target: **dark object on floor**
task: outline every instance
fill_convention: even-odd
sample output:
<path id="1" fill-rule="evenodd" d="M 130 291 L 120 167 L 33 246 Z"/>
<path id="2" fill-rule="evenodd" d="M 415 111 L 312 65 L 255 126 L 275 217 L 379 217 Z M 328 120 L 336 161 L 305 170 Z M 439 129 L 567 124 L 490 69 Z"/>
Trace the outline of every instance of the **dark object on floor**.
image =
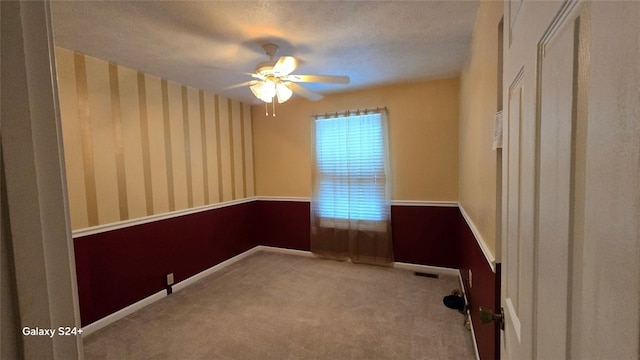
<path id="1" fill-rule="evenodd" d="M 467 305 L 463 295 L 460 291 L 454 290 L 451 295 L 446 296 L 442 299 L 446 307 L 457 310 L 461 313 L 465 313 Z"/>

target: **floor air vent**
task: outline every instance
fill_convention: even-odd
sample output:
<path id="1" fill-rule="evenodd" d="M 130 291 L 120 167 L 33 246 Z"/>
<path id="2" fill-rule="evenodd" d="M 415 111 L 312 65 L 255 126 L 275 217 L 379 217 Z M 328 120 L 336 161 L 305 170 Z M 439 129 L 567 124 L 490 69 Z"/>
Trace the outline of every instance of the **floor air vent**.
<path id="1" fill-rule="evenodd" d="M 418 272 L 414 272 L 414 275 L 417 276 L 432 278 L 437 279 L 439 278 L 439 275 L 437 274 L 430 273 Z"/>

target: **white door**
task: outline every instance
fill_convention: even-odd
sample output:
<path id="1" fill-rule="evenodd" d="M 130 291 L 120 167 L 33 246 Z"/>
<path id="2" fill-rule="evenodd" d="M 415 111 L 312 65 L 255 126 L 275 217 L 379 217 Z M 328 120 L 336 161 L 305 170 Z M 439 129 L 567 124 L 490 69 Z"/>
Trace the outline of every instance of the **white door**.
<path id="1" fill-rule="evenodd" d="M 505 329 L 502 334 L 501 359 L 639 359 L 640 355 L 640 118 L 640 65 L 640 2 L 600 2 L 578 1 L 548 2 L 505 0 L 504 70 L 505 137 L 503 153 L 502 283 L 501 300 L 505 315 Z"/>
<path id="2" fill-rule="evenodd" d="M 568 284 L 572 235 L 572 198 L 576 181 L 575 158 L 580 156 L 576 151 L 576 126 L 579 101 L 576 92 L 580 73 L 577 68 L 582 33 L 579 20 L 581 8 L 574 2 L 533 2 L 507 1 L 505 11 L 506 27 L 504 44 L 505 52 L 504 97 L 506 108 L 503 183 L 503 225 L 502 254 L 503 272 L 501 298 L 505 316 L 505 329 L 503 333 L 501 354 L 503 359 L 562 359 L 566 353 Z"/>

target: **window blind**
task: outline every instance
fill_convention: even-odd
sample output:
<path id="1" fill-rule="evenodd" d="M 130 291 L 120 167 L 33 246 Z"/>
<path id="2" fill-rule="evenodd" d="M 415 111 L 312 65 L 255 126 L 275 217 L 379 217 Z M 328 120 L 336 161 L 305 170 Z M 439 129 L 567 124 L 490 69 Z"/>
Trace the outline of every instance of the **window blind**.
<path id="1" fill-rule="evenodd" d="M 344 220 L 380 221 L 386 218 L 386 207 L 385 141 L 383 113 L 374 113 L 333 118 L 316 119 L 315 128 L 316 163 L 318 204 L 320 217 L 337 221 Z"/>

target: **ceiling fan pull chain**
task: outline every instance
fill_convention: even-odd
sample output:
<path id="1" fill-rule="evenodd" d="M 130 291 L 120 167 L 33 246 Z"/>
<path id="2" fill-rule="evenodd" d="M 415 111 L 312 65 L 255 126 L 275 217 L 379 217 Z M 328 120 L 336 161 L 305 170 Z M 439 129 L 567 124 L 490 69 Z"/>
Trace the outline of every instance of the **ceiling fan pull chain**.
<path id="1" fill-rule="evenodd" d="M 276 117 L 275 108 L 275 95 L 272 99 L 272 117 Z"/>
<path id="2" fill-rule="evenodd" d="M 265 102 L 265 116 L 269 117 L 268 116 L 268 103 Z"/>

